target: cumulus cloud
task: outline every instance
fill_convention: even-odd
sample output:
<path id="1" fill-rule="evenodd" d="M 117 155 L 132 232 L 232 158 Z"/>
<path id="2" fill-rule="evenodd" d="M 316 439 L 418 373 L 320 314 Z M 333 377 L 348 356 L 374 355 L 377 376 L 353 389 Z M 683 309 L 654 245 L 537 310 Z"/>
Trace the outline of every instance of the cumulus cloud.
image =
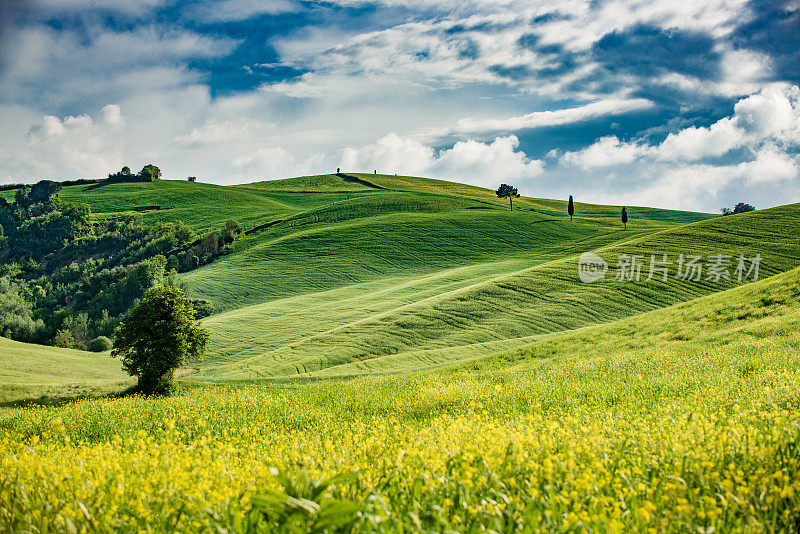
<path id="1" fill-rule="evenodd" d="M 386 173 L 409 175 L 425 174 L 431 167 L 436 160 L 434 150 L 418 141 L 402 137 L 395 133 L 391 133 L 378 140 L 375 144 L 366 146 L 359 149 L 348 147 L 344 151 L 341 161 L 341 166 L 346 169 L 359 169 L 374 168 Z"/>
<path id="2" fill-rule="evenodd" d="M 0 174 L 0 181 L 10 182 L 22 177 L 34 176 L 38 179 L 62 179 L 70 177 L 95 177 L 102 176 L 110 170 L 121 166 L 121 149 L 120 134 L 125 121 L 118 105 L 106 105 L 94 119 L 88 115 L 68 116 L 62 119 L 52 116 L 46 116 L 29 130 L 26 144 L 18 151 L 0 148 L 0 159 L 4 176 Z"/>
<path id="3" fill-rule="evenodd" d="M 606 137 L 579 151 L 565 153 L 561 158 L 562 162 L 587 168 L 629 164 L 639 158 L 648 158 L 671 162 L 687 161 L 692 162 L 707 158 L 720 157 L 735 149 L 748 148 L 754 152 L 759 152 L 762 145 L 767 144 L 773 153 L 780 146 L 794 146 L 800 142 L 800 90 L 797 86 L 787 87 L 772 86 L 738 101 L 731 116 L 724 117 L 708 127 L 691 126 L 670 134 L 660 144 L 653 146 L 634 140 L 622 144 L 617 137 Z"/>
<path id="4" fill-rule="evenodd" d="M 796 85 L 790 88 L 771 87 L 737 102 L 734 108 L 734 119 L 747 134 L 761 138 L 769 136 L 781 136 L 786 130 L 797 127 L 800 119 L 800 104 L 798 97 L 800 90 Z"/>
<path id="5" fill-rule="evenodd" d="M 621 143 L 619 139 L 615 136 L 610 136 L 599 139 L 591 145 L 579 151 L 566 153 L 562 156 L 561 161 L 568 165 L 578 166 L 584 169 L 630 164 L 643 152 L 643 149 L 635 143 Z"/>
<path id="6" fill-rule="evenodd" d="M 800 174 L 797 160 L 773 145 L 767 145 L 758 152 L 756 159 L 738 164 L 735 174 L 742 177 L 749 183 L 765 183 L 796 179 Z"/>
<path id="7" fill-rule="evenodd" d="M 518 180 L 525 180 L 539 176 L 542 172 L 543 165 L 542 161 L 528 158 L 524 152 L 518 150 L 519 142 L 517 136 L 512 135 L 505 137 L 499 137 L 489 144 L 473 140 L 457 142 L 452 149 L 441 151 L 432 169 L 436 175 L 457 177 L 468 183 L 490 187 L 494 186 L 496 181 L 503 178 Z"/>
<path id="8" fill-rule="evenodd" d="M 541 161 L 528 158 L 526 154 L 519 150 L 519 141 L 516 136 L 498 137 L 489 143 L 472 140 L 458 142 L 451 148 L 437 151 L 417 140 L 402 137 L 396 134 L 389 134 L 374 144 L 357 149 L 352 147 L 346 149 L 341 160 L 341 166 L 346 169 L 376 169 L 380 172 L 410 175 L 423 175 L 440 177 L 493 188 L 500 177 L 504 179 L 527 180 L 542 174 L 543 165 Z"/>
<path id="9" fill-rule="evenodd" d="M 686 160 L 693 161 L 704 157 L 715 156 L 720 156 L 741 145 L 744 140 L 744 133 L 737 125 L 737 121 L 732 118 L 724 118 L 709 127 L 689 127 L 678 132 L 669 134 L 662 144 L 655 149 L 659 158 L 665 160 Z"/>

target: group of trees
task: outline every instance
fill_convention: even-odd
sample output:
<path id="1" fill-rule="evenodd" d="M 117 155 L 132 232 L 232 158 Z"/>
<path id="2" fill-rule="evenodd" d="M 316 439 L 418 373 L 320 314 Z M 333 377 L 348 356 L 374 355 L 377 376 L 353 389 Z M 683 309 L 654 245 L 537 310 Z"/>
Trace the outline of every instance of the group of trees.
<path id="1" fill-rule="evenodd" d="M 518 198 L 519 196 L 517 188 L 506 184 L 501 184 L 496 192 L 497 198 L 508 198 L 510 203 L 510 207 L 513 212 L 513 198 Z M 725 207 L 721 208 L 722 215 L 728 215 L 754 211 L 755 207 L 749 204 L 740 202 L 732 209 Z M 569 197 L 567 211 L 572 222 L 575 211 L 573 197 L 571 194 Z M 627 230 L 628 215 L 626 207 L 622 207 L 621 212 L 621 221 Z"/>
<path id="2" fill-rule="evenodd" d="M 0 196 L 0 335 L 22 341 L 94 350 L 107 350 L 122 317 L 154 286 L 181 286 L 176 271 L 188 271 L 229 251 L 232 243 L 242 232 L 236 221 L 228 221 L 223 228 L 200 235 L 182 222 L 144 224 L 141 214 L 124 214 L 94 222 L 88 206 L 66 204 L 59 199 L 60 184 L 44 181 L 17 191 L 13 203 Z M 214 311 L 208 301 L 191 301 L 194 318 L 206 316 Z"/>
<path id="3" fill-rule="evenodd" d="M 138 174 L 133 174 L 128 166 L 124 166 L 121 170 L 116 173 L 108 175 L 107 180 L 111 182 L 153 182 L 161 179 L 162 173 L 160 169 L 156 166 L 151 164 L 146 164 Z"/>
<path id="4" fill-rule="evenodd" d="M 517 188 L 507 184 L 501 184 L 499 188 L 495 191 L 498 198 L 508 198 L 510 203 L 510 210 L 513 211 L 513 199 L 521 197 L 520 196 Z M 567 212 L 570 217 L 570 221 L 572 222 L 575 211 L 573 197 L 571 194 L 568 201 Z M 622 206 L 621 215 L 621 220 L 623 223 L 626 230 L 627 228 L 628 217 L 626 208 Z"/>
<path id="5" fill-rule="evenodd" d="M 755 207 L 751 205 L 746 203 L 741 202 L 736 204 L 732 211 L 730 208 L 725 207 L 721 208 L 721 212 L 723 216 L 748 212 L 755 211 Z"/>

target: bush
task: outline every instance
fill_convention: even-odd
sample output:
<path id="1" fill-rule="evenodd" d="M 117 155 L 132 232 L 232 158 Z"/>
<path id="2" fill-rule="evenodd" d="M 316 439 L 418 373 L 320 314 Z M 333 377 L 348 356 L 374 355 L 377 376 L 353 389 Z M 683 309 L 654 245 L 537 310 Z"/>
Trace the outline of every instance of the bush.
<path id="1" fill-rule="evenodd" d="M 65 348 L 73 348 L 75 345 L 75 341 L 72 332 L 68 330 L 58 330 L 54 338 L 53 343 L 56 347 Z"/>
<path id="2" fill-rule="evenodd" d="M 96 352 L 103 352 L 111 350 L 113 345 L 111 341 L 108 337 L 102 336 L 98 336 L 90 341 L 87 347 L 89 351 Z"/>

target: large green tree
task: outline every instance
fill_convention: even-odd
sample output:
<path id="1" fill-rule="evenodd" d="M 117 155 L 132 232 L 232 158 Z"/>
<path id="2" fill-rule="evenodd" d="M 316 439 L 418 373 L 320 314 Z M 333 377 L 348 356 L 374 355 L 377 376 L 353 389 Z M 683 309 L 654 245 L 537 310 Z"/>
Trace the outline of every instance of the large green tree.
<path id="1" fill-rule="evenodd" d="M 513 211 L 513 198 L 518 198 L 519 196 L 517 188 L 507 184 L 501 184 L 496 193 L 499 198 L 508 198 L 510 203 L 510 210 Z"/>
<path id="2" fill-rule="evenodd" d="M 161 178 L 162 174 L 161 170 L 156 166 L 151 164 L 148 164 L 143 167 L 138 176 L 146 181 L 150 181 L 151 182 L 159 180 Z"/>
<path id="3" fill-rule="evenodd" d="M 123 367 L 128 373 L 138 378 L 138 390 L 144 393 L 167 393 L 171 388 L 175 370 L 182 365 L 200 359 L 206 350 L 210 334 L 195 321 L 192 303 L 180 288 L 159 286 L 149 289 L 140 303 L 127 314 L 116 331 L 112 356 L 122 357 Z"/>

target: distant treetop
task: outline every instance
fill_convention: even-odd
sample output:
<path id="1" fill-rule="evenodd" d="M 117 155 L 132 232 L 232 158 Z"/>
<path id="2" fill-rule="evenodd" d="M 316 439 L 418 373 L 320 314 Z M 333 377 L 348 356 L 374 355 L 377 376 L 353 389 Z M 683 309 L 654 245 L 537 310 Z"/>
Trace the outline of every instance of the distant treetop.
<path id="1" fill-rule="evenodd" d="M 741 202 L 736 204 L 732 211 L 730 208 L 724 207 L 721 209 L 722 215 L 728 215 L 748 212 L 757 210 L 754 206 L 746 203 Z"/>
<path id="2" fill-rule="evenodd" d="M 157 166 L 150 164 L 146 164 L 138 174 L 134 175 L 131 172 L 129 166 L 124 166 L 121 170 L 116 173 L 108 175 L 108 180 L 114 182 L 151 182 L 159 180 L 163 174 Z"/>

